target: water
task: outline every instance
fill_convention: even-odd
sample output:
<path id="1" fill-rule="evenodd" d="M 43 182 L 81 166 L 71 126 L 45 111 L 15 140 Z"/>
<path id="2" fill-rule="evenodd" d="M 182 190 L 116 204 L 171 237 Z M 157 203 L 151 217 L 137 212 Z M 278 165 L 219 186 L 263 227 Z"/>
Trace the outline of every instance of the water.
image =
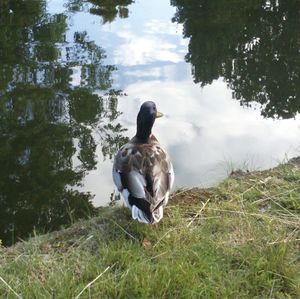
<path id="1" fill-rule="evenodd" d="M 26 237 L 35 228 L 39 231 L 53 230 L 78 218 L 93 214 L 95 206 L 108 204 L 114 188 L 111 178 L 112 157 L 119 146 L 135 134 L 135 119 L 141 103 L 146 100 L 155 100 L 159 109 L 167 116 L 155 122 L 154 133 L 173 158 L 176 177 L 175 186 L 211 186 L 226 176 L 232 168 L 243 167 L 261 169 L 273 166 L 284 159 L 299 155 L 300 65 L 299 1 L 242 1 L 237 7 L 235 1 L 207 0 L 142 1 L 120 0 L 115 2 L 70 0 L 66 1 L 51 0 L 45 1 L 28 0 L 24 1 L 1 1 L 0 8 L 0 220 L 0 238 L 7 244 Z"/>

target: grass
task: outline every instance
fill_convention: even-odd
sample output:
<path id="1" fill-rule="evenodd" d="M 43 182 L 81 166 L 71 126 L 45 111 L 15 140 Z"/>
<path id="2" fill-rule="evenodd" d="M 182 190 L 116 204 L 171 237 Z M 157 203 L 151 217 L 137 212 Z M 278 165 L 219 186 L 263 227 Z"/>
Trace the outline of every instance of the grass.
<path id="1" fill-rule="evenodd" d="M 165 216 L 162 222 L 155 226 L 144 225 L 131 220 L 128 211 L 121 207 L 108 207 L 99 209 L 99 217 L 76 223 L 72 227 L 46 235 L 38 236 L 9 248 L 0 248 L 0 298 L 62 298 L 300 298 L 300 158 L 270 170 L 250 173 L 236 172 L 215 188 L 182 190 L 172 195 L 170 203 L 165 210 Z"/>

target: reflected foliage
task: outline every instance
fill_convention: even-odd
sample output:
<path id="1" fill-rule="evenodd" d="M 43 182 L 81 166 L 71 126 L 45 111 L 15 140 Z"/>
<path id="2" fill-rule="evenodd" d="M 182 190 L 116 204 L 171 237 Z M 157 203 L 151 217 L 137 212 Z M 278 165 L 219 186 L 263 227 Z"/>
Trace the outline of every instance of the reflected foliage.
<path id="1" fill-rule="evenodd" d="M 294 0 L 287 1 L 283 0 L 255 0 L 251 1 L 221 0 L 171 0 L 171 4 L 178 9 L 172 21 L 183 24 L 183 33 L 185 37 L 190 38 L 186 60 L 191 63 L 194 80 L 203 86 L 210 83 L 214 80 L 223 77 L 233 91 L 233 95 L 243 105 L 251 105 L 251 103 L 260 103 L 262 116 L 277 118 L 291 118 L 300 112 L 300 33 L 298 29 L 300 25 L 300 1 Z"/>
<path id="2" fill-rule="evenodd" d="M 102 145 L 103 158 L 111 156 L 111 152 L 123 142 L 122 127 L 114 122 L 118 116 L 117 105 L 118 97 L 122 92 L 113 90 L 111 76 L 115 67 L 103 64 L 104 50 L 88 39 L 86 32 L 76 32 L 71 41 L 66 41 L 67 18 L 64 14 L 50 15 L 46 13 L 46 2 L 33 0 L 21 1 L 4 1 L 0 2 L 0 20 L 1 24 L 0 39 L 0 189 L 0 239 L 8 244 L 26 236 L 35 229 L 49 231 L 69 223 L 75 218 L 88 216 L 95 211 L 91 203 L 91 193 L 77 191 L 86 172 L 95 168 L 97 161 L 95 152 L 98 144 Z M 93 131 L 99 131 L 99 141 L 95 135 Z"/>
<path id="3" fill-rule="evenodd" d="M 128 6 L 135 2 L 132 0 L 117 0 L 113 1 L 109 0 L 90 0 L 86 1 L 80 0 L 69 0 L 68 7 L 70 11 L 74 12 L 84 10 L 88 10 L 92 14 L 100 16 L 102 19 L 103 23 L 110 23 L 114 21 L 117 17 L 122 18 L 127 18 L 129 15 L 129 11 Z"/>

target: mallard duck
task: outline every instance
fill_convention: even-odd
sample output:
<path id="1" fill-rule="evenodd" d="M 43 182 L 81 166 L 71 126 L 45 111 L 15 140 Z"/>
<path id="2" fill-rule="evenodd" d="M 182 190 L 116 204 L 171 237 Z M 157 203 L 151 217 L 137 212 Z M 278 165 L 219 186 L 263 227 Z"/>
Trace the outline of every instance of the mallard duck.
<path id="1" fill-rule="evenodd" d="M 155 103 L 151 101 L 148 101 L 143 103 L 137 116 L 137 128 L 136 135 L 126 144 L 121 147 L 115 157 L 113 168 L 113 181 L 124 199 L 126 206 L 131 209 L 132 218 L 136 219 L 140 222 L 150 224 L 158 223 L 163 218 L 163 209 L 166 205 L 168 201 L 170 191 L 174 181 L 174 173 L 172 164 L 168 154 L 161 146 L 158 141 L 152 133 L 152 128 L 156 119 L 164 115 L 157 111 Z"/>

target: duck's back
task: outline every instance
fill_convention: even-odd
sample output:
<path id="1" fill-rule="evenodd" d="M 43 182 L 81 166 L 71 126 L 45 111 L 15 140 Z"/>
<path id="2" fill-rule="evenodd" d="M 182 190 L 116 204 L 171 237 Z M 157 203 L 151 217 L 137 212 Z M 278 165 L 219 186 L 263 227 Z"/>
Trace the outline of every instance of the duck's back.
<path id="1" fill-rule="evenodd" d="M 161 207 L 167 204 L 169 193 L 174 180 L 174 176 L 172 164 L 168 155 L 164 149 L 160 145 L 154 136 L 152 135 L 147 143 L 142 143 L 135 139 L 121 147 L 115 158 L 113 170 L 113 175 L 114 181 L 120 192 L 122 192 L 124 198 L 128 206 L 131 207 L 135 205 L 145 213 L 146 213 L 148 218 L 152 216 L 152 221 L 157 222 L 161 219 L 162 215 L 156 215 L 156 211 L 160 211 L 162 213 Z"/>

